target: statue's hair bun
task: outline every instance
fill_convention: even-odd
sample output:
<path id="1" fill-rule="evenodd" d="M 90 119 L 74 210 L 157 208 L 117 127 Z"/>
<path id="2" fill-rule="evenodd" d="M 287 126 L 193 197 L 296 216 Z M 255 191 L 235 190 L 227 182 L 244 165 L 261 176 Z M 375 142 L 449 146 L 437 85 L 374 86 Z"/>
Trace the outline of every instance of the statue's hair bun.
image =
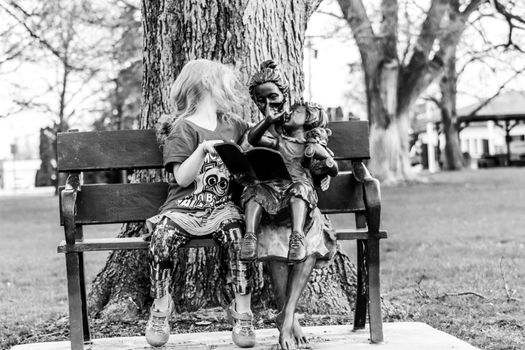
<path id="1" fill-rule="evenodd" d="M 278 66 L 276 62 L 272 60 L 267 60 L 262 63 L 261 62 L 260 69 L 262 70 L 267 68 L 271 69 L 275 69 L 279 67 Z"/>

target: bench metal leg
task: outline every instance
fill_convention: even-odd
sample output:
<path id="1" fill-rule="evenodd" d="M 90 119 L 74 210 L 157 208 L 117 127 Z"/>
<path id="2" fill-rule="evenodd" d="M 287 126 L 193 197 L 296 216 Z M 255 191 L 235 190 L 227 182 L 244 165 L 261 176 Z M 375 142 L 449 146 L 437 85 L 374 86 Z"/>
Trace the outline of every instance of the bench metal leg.
<path id="1" fill-rule="evenodd" d="M 84 332 L 83 330 L 84 326 L 82 314 L 82 299 L 80 271 L 80 259 L 78 253 L 66 253 L 66 262 L 69 306 L 70 328 L 71 350 L 83 350 L 84 346 L 83 342 L 84 338 Z"/>
<path id="2" fill-rule="evenodd" d="M 78 253 L 79 259 L 79 275 L 81 296 L 82 308 L 83 336 L 84 344 L 90 344 L 91 342 L 90 326 L 89 325 L 88 310 L 86 289 L 84 267 L 84 258 L 83 253 Z"/>
<path id="3" fill-rule="evenodd" d="M 380 284 L 380 262 L 379 239 L 375 238 L 370 238 L 368 241 L 367 253 L 368 257 L 367 258 L 369 286 L 369 311 L 370 333 L 370 338 L 372 343 L 382 342 L 383 340 L 382 318 L 381 311 Z"/>
<path id="4" fill-rule="evenodd" d="M 367 280 L 368 282 L 367 273 L 368 275 L 366 260 L 367 256 L 366 251 L 366 240 L 356 240 L 357 248 L 357 285 L 356 300 L 354 316 L 354 331 L 359 330 L 365 328 L 367 311 L 368 297 L 368 287 Z"/>

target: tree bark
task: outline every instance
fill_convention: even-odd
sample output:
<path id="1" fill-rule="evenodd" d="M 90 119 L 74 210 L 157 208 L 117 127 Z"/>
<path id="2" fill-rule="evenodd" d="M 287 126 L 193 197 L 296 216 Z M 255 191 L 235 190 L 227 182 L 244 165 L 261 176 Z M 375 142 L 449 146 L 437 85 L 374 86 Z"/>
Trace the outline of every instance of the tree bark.
<path id="1" fill-rule="evenodd" d="M 459 136 L 457 125 L 456 102 L 456 89 L 457 85 L 456 62 L 455 51 L 446 63 L 446 68 L 445 73 L 440 81 L 441 97 L 440 109 L 441 113 L 441 119 L 443 126 L 443 132 L 445 137 L 444 162 L 444 169 L 449 170 L 459 170 L 463 168 L 462 154 L 460 149 Z"/>
<path id="2" fill-rule="evenodd" d="M 442 98 L 440 109 L 444 135 L 445 135 L 445 148 L 444 169 L 449 170 L 459 170 L 463 168 L 463 158 L 460 147 L 456 108 L 457 86 L 456 57 L 456 46 L 454 46 L 445 62 L 445 67 L 444 74 L 440 82 L 440 86 Z M 459 0 L 452 0 L 450 3 L 450 13 L 449 18 L 452 23 L 456 22 L 461 15 L 459 9 Z"/>
<path id="3" fill-rule="evenodd" d="M 271 58 L 282 64 L 283 71 L 290 84 L 291 101 L 301 98 L 304 85 L 302 68 L 305 31 L 308 18 L 320 1 L 288 0 L 234 0 L 230 1 L 176 0 L 152 0 L 143 2 L 144 48 L 143 98 L 140 122 L 141 128 L 151 128 L 160 116 L 170 111 L 168 100 L 170 86 L 185 63 L 194 58 L 207 58 L 231 64 L 241 73 L 241 81 L 245 84 L 262 61 Z M 149 277 L 145 252 L 130 252 L 118 251 L 111 254 L 104 269 L 100 272 L 93 283 L 89 298 L 92 313 L 108 318 L 131 319 L 151 301 L 148 295 Z M 232 298 L 231 287 L 225 282 L 226 274 L 225 259 L 217 249 L 199 249 L 181 250 L 176 265 L 172 288 L 177 311 L 222 305 Z M 355 268 L 344 254 L 339 252 L 333 265 L 315 271 L 305 292 L 308 297 L 302 299 L 300 309 L 310 311 L 329 313 L 346 313 L 350 311 L 354 298 L 350 286 L 355 286 Z M 263 265 L 257 264 L 255 271 L 255 291 L 252 297 L 254 306 L 272 306 L 273 302 L 268 279 L 263 278 Z M 134 181 L 163 181 L 163 174 L 157 171 L 145 171 L 136 174 Z M 245 119 L 259 119 L 247 93 L 242 114 Z M 138 235 L 143 228 L 139 225 L 123 226 L 120 236 Z"/>
<path id="4" fill-rule="evenodd" d="M 40 129 L 39 148 L 39 152 L 41 163 L 40 167 L 36 174 L 35 185 L 37 186 L 55 186 L 57 172 L 53 164 L 56 163 L 56 134 L 58 129 L 55 124 L 53 127 L 50 126 Z"/>

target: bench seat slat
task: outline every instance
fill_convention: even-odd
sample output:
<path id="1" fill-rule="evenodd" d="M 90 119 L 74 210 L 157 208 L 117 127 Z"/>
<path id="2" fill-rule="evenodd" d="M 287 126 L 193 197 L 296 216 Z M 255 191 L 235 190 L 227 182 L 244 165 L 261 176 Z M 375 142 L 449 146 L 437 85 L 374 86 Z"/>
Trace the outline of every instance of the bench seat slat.
<path id="1" fill-rule="evenodd" d="M 68 246 L 64 239 L 57 248 L 58 253 L 80 252 L 93 251 L 122 250 L 143 250 L 148 248 L 149 242 L 144 241 L 141 237 L 128 237 L 124 238 L 106 238 L 86 239 L 76 242 L 74 246 Z M 340 240 L 344 240 L 367 239 L 368 235 L 367 230 L 357 229 L 350 230 L 348 229 L 336 230 L 339 241 Z M 184 248 L 207 247 L 218 247 L 217 243 L 211 238 L 198 238 L 190 241 Z M 386 238 L 387 236 L 386 231 L 380 231 L 379 238 Z"/>
<path id="2" fill-rule="evenodd" d="M 337 231 L 336 229 L 337 239 L 340 240 L 348 240 L 365 239 L 369 238 L 369 234 L 367 230 L 365 229 L 338 229 Z M 387 232 L 385 231 L 379 231 L 379 232 L 376 237 L 376 238 L 383 239 L 387 238 Z"/>
<path id="3" fill-rule="evenodd" d="M 149 242 L 145 241 L 140 237 L 128 237 L 124 238 L 107 238 L 85 239 L 82 241 L 77 241 L 74 246 L 68 246 L 64 240 L 61 241 L 57 248 L 57 253 L 95 251 L 120 250 L 143 250 L 148 248 Z M 200 239 L 193 239 L 183 248 L 202 247 L 214 247 L 218 245 L 212 238 L 202 238 Z"/>

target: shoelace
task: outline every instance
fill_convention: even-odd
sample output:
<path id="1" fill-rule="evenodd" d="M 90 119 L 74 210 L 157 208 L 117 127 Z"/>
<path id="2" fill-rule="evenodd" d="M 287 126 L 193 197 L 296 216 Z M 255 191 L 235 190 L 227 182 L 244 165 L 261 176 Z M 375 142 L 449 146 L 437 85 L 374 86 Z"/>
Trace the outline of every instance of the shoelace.
<path id="1" fill-rule="evenodd" d="M 295 232 L 291 234 L 290 239 L 290 246 L 293 248 L 297 248 L 302 245 L 304 245 L 303 240 L 305 236 L 303 234 L 295 233 Z"/>
<path id="2" fill-rule="evenodd" d="M 248 335 L 252 333 L 253 331 L 253 326 L 252 321 L 246 320 L 236 320 L 236 326 L 240 331 L 243 335 Z"/>
<path id="3" fill-rule="evenodd" d="M 256 238 L 256 236 L 252 233 L 246 233 L 246 234 L 244 238 L 244 245 L 255 246 Z"/>
<path id="4" fill-rule="evenodd" d="M 156 332 L 164 332 L 165 324 L 166 326 L 166 321 L 167 317 L 162 317 L 152 316 L 151 319 L 150 326 L 151 324 L 151 329 L 155 331 Z"/>

